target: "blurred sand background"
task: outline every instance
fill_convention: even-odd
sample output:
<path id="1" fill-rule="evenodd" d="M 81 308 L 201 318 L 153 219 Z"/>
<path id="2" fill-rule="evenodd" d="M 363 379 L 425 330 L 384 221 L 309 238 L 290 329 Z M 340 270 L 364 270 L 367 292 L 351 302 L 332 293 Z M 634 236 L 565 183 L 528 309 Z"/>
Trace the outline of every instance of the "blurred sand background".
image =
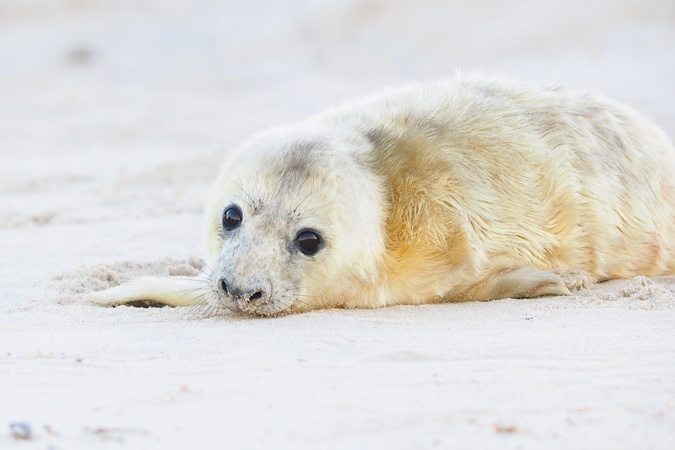
<path id="1" fill-rule="evenodd" d="M 568 297 L 348 311 L 322 311 L 275 319 L 249 319 L 226 315 L 197 321 L 182 309 L 97 308 L 77 302 L 77 293 L 142 273 L 173 273 L 189 270 L 184 259 L 204 257 L 202 207 L 219 163 L 238 143 L 257 130 L 298 119 L 343 100 L 394 84 L 451 75 L 457 67 L 565 84 L 581 90 L 595 90 L 637 107 L 675 137 L 675 3 L 671 0 L 461 1 L 407 0 L 227 1 L 199 0 L 0 0 L 0 449 L 136 448 L 141 449 L 282 448 L 675 449 L 675 279 L 642 279 L 609 282 Z M 29 423 L 34 437 L 22 443 L 11 436 L 9 423 Z"/>

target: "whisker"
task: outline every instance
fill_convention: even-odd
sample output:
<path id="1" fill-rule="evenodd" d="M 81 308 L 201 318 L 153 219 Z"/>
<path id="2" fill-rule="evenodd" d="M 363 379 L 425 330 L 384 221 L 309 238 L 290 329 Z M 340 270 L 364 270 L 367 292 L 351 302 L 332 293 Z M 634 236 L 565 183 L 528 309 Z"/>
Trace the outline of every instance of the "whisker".
<path id="1" fill-rule="evenodd" d="M 293 212 L 294 214 L 297 210 L 308 198 L 316 193 L 316 190 L 312 190 L 293 208 Z"/>
<path id="2" fill-rule="evenodd" d="M 311 291 L 307 294 L 297 294 L 297 296 L 308 298 L 313 300 L 313 304 L 307 306 L 311 309 L 318 309 L 326 307 L 326 298 L 324 294 L 320 292 L 317 294 L 313 294 Z"/>
<path id="3" fill-rule="evenodd" d="M 207 292 L 207 287 L 202 286 L 198 286 L 196 287 L 191 287 L 183 289 L 178 289 L 174 291 L 170 291 L 166 294 L 171 295 L 183 294 L 183 295 L 201 291 Z"/>
<path id="4" fill-rule="evenodd" d="M 253 205 L 247 200 L 238 195 L 235 195 L 234 198 L 251 207 L 252 209 L 253 207 Z"/>
<path id="5" fill-rule="evenodd" d="M 190 319 L 205 319 L 218 316 L 227 310 L 227 308 L 221 307 L 215 302 L 213 301 L 213 292 L 207 290 L 195 298 L 195 300 L 206 300 L 205 302 L 192 305 L 188 308 L 187 315 Z"/>
<path id="6" fill-rule="evenodd" d="M 202 287 L 197 287 L 195 288 L 183 289 L 171 292 L 168 292 L 169 295 L 177 295 L 179 294 L 184 296 L 190 294 L 203 291 L 206 289 Z M 205 295 L 205 292 L 204 294 L 201 295 Z"/>
<path id="7" fill-rule="evenodd" d="M 332 201 L 334 202 L 330 202 L 305 210 L 302 211 L 298 214 L 301 216 L 321 208 L 337 203 L 337 201 Z"/>
<path id="8" fill-rule="evenodd" d="M 203 317 L 204 310 L 207 309 L 202 305 L 193 305 L 188 309 L 187 314 L 186 314 L 189 319 L 199 319 Z"/>
<path id="9" fill-rule="evenodd" d="M 251 203 L 246 203 L 252 208 L 254 208 L 255 201 L 253 199 L 243 188 L 228 175 L 226 175 L 230 180 L 234 184 L 247 196 Z"/>
<path id="10" fill-rule="evenodd" d="M 178 255 L 174 255 L 175 258 L 183 260 L 186 263 L 203 274 L 207 277 L 210 277 L 211 273 L 213 273 L 213 271 L 209 265 L 203 260 L 199 258 L 199 262 L 203 265 L 200 267 L 198 267 L 194 265 L 192 261 L 190 261 L 187 259 Z M 211 272 L 209 273 L 208 273 L 202 269 L 205 267 Z M 187 278 L 185 279 L 189 278 L 191 277 L 185 277 Z"/>
<path id="11" fill-rule="evenodd" d="M 315 299 L 315 298 L 319 298 L 318 296 L 308 295 L 296 294 L 296 297 L 301 297 Z"/>
<path id="12" fill-rule="evenodd" d="M 285 308 L 291 306 L 295 303 L 297 303 L 305 306 L 309 308 L 310 308 L 314 307 L 309 303 L 304 301 L 297 298 L 299 296 L 295 296 L 292 298 L 283 298 L 284 302 L 283 303 Z"/>
<path id="13" fill-rule="evenodd" d="M 205 318 L 211 314 L 214 308 L 213 305 L 208 304 L 195 304 L 189 307 L 188 312 L 188 316 L 192 319 L 198 319 Z"/>
<path id="14" fill-rule="evenodd" d="M 223 312 L 224 308 L 220 308 L 216 306 L 212 305 L 210 305 L 203 314 L 201 318 L 205 319 L 217 316 L 219 315 Z"/>
<path id="15" fill-rule="evenodd" d="M 208 269 L 209 273 L 207 273 L 204 271 L 200 269 L 205 276 L 210 277 L 214 272 L 213 268 L 211 268 L 209 264 L 204 260 L 199 260 L 203 263 L 203 267 L 201 268 L 205 267 Z"/>
<path id="16" fill-rule="evenodd" d="M 176 278 L 187 281 L 192 281 L 202 283 L 209 283 L 210 280 L 208 279 L 201 278 L 195 277 L 191 277 L 177 276 Z"/>
<path id="17" fill-rule="evenodd" d="M 197 306 L 203 306 L 200 301 L 204 299 L 206 294 L 205 293 L 198 296 L 194 297 L 189 300 L 192 304 L 190 307 Z"/>

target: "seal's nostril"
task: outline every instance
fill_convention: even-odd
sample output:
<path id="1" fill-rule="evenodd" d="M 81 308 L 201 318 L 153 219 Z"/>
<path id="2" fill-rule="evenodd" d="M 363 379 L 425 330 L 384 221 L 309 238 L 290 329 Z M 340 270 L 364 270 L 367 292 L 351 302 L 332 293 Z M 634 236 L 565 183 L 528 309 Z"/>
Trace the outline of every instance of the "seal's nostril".
<path id="1" fill-rule="evenodd" d="M 263 293 L 260 291 L 254 293 L 249 297 L 249 301 L 254 301 L 258 300 L 263 297 Z"/>
<path id="2" fill-rule="evenodd" d="M 224 293 L 228 293 L 227 284 L 224 278 L 223 277 L 220 281 L 220 286 Z"/>

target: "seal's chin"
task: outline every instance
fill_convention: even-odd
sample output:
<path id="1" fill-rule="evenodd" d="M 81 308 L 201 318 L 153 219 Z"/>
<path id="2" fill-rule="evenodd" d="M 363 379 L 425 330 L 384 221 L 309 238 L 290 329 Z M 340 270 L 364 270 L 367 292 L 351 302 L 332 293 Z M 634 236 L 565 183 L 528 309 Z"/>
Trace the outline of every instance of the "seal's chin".
<path id="1" fill-rule="evenodd" d="M 235 313 L 249 316 L 264 317 L 269 317 L 285 315 L 291 312 L 291 308 L 271 299 L 264 303 L 258 303 L 219 296 L 211 302 L 212 304 L 219 309 L 225 309 Z"/>
<path id="2" fill-rule="evenodd" d="M 269 317 L 282 315 L 288 312 L 286 307 L 283 306 L 271 299 L 263 303 L 258 303 L 242 300 L 233 301 L 234 311 L 248 315 Z"/>

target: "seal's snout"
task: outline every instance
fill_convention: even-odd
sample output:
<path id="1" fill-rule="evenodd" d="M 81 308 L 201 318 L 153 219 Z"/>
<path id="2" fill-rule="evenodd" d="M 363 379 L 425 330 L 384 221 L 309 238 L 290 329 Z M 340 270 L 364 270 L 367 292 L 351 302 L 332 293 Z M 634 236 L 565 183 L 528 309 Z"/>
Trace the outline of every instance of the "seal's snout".
<path id="1" fill-rule="evenodd" d="M 240 302 L 260 304 L 268 302 L 270 297 L 270 290 L 262 286 L 263 283 L 256 283 L 253 287 L 249 286 L 245 288 L 238 286 L 230 280 L 229 281 L 222 277 L 219 282 L 219 287 L 224 294 L 232 297 L 235 302 Z"/>

